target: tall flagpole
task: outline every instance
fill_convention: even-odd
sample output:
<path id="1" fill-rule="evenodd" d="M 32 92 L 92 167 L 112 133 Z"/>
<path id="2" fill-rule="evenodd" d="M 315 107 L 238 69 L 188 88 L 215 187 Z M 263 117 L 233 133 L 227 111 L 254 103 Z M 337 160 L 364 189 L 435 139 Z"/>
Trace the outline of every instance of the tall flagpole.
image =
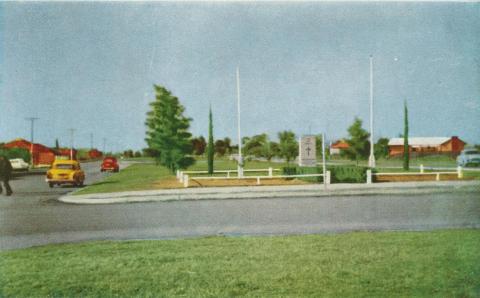
<path id="1" fill-rule="evenodd" d="M 373 128 L 373 57 L 374 56 L 370 55 L 370 150 L 369 163 L 368 163 L 370 168 L 375 168 L 375 163 L 374 148 L 373 137 L 374 133 Z"/>
<path id="2" fill-rule="evenodd" d="M 236 70 L 237 86 L 237 116 L 238 136 L 238 177 L 243 177 L 243 168 L 242 147 L 241 135 L 240 124 L 240 84 L 239 69 L 238 66 Z"/>

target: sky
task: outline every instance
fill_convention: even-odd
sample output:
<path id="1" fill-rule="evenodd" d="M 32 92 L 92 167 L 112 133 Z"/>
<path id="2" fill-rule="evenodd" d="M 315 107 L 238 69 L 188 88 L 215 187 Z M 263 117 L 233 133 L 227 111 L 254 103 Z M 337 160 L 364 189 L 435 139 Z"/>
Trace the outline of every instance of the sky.
<path id="1" fill-rule="evenodd" d="M 104 137 L 107 151 L 145 148 L 145 115 L 153 98 L 153 84 L 162 85 L 172 92 L 186 108 L 186 115 L 192 118 L 191 131 L 195 136 L 208 134 L 208 106 L 212 105 L 215 138 L 230 137 L 235 144 L 237 139 L 236 96 L 236 67 L 240 72 L 242 136 L 248 136 L 266 132 L 274 140 L 279 131 L 291 130 L 298 135 L 324 133 L 329 141 L 348 136 L 347 129 L 357 116 L 363 120 L 363 128 L 369 129 L 369 55 L 373 56 L 374 137 L 397 137 L 403 130 L 403 105 L 406 100 L 409 110 L 410 137 L 457 136 L 470 143 L 480 144 L 480 3 L 330 2 L 266 2 L 82 2 L 2 2 L 0 9 L 0 143 L 20 137 L 30 139 L 30 124 L 25 117 L 39 117 L 35 124 L 35 141 L 52 147 L 58 137 L 61 146 L 70 146 L 70 128 L 74 128 L 75 147 L 90 147 L 90 134 L 93 134 L 93 146 L 102 150 Z"/>

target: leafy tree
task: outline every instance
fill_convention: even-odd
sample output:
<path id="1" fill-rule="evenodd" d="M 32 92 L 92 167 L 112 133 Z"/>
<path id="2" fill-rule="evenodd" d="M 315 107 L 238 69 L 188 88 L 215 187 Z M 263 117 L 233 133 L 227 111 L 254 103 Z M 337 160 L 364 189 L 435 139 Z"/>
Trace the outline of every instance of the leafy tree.
<path id="1" fill-rule="evenodd" d="M 275 142 L 271 141 L 268 141 L 268 138 L 267 141 L 264 145 L 262 149 L 262 157 L 265 157 L 269 162 L 275 156 L 276 156 L 280 155 L 280 151 L 279 144 Z"/>
<path id="2" fill-rule="evenodd" d="M 142 155 L 146 157 L 154 157 L 158 155 L 158 151 L 154 149 L 150 148 L 143 148 L 142 151 Z"/>
<path id="3" fill-rule="evenodd" d="M 134 156 L 135 157 L 137 158 L 142 156 L 142 153 L 139 151 L 135 151 Z"/>
<path id="4" fill-rule="evenodd" d="M 293 132 L 289 131 L 278 132 L 279 142 L 279 153 L 280 157 L 282 157 L 286 159 L 287 163 L 291 163 L 289 162 L 294 159 L 298 156 L 298 143 L 296 140 L 295 134 Z"/>
<path id="5" fill-rule="evenodd" d="M 374 154 L 376 158 L 378 158 L 387 157 L 389 153 L 388 145 L 389 139 L 387 138 L 380 138 L 374 146 Z"/>
<path id="6" fill-rule="evenodd" d="M 224 144 L 225 144 L 226 154 L 231 154 L 232 152 L 231 139 L 227 137 L 226 136 L 223 140 Z"/>
<path id="7" fill-rule="evenodd" d="M 403 165 L 403 169 L 407 171 L 409 170 L 409 152 L 408 133 L 409 133 L 408 129 L 408 110 L 407 105 L 405 100 L 404 107 L 404 146 Z"/>
<path id="8" fill-rule="evenodd" d="M 132 158 L 134 157 L 134 153 L 133 150 L 125 150 L 123 154 L 124 156 L 124 157 L 128 158 Z"/>
<path id="9" fill-rule="evenodd" d="M 209 134 L 208 139 L 207 154 L 207 158 L 208 174 L 212 175 L 213 174 L 214 154 L 214 146 L 213 139 L 214 141 L 213 132 L 213 127 L 212 112 L 210 107 L 209 114 Z"/>
<path id="10" fill-rule="evenodd" d="M 264 149 L 268 140 L 268 138 L 266 134 L 261 134 L 259 135 L 254 135 L 253 137 L 249 138 L 245 138 L 243 139 L 247 140 L 244 146 L 245 153 L 251 155 L 258 157 L 261 157 L 264 152 Z"/>
<path id="11" fill-rule="evenodd" d="M 354 122 L 348 129 L 349 134 L 350 138 L 346 140 L 350 148 L 342 151 L 344 156 L 345 156 L 351 160 L 355 160 L 358 164 L 359 159 L 364 159 L 368 158 L 369 152 L 369 140 L 368 142 L 369 134 L 367 131 L 362 128 L 362 122 L 359 118 L 355 118 Z"/>
<path id="12" fill-rule="evenodd" d="M 214 147 L 215 149 L 216 154 L 219 156 L 224 156 L 227 152 L 228 149 L 226 144 L 225 141 L 220 139 L 220 140 L 215 141 Z"/>
<path id="13" fill-rule="evenodd" d="M 146 140 L 148 147 L 157 150 L 157 154 L 155 157 L 158 163 L 167 167 L 173 172 L 177 169 L 181 168 L 185 168 L 193 164 L 195 160 L 189 155 L 192 153 L 191 134 L 188 130 L 189 128 L 191 119 L 183 115 L 185 109 L 180 103 L 177 97 L 173 96 L 170 91 L 162 86 L 154 85 L 156 96 L 155 100 L 150 103 L 151 109 L 147 114 L 146 123 L 147 128 L 146 133 Z"/>
<path id="14" fill-rule="evenodd" d="M 201 136 L 197 138 L 193 138 L 192 141 L 193 153 L 196 155 L 203 155 L 205 152 L 206 146 L 206 142 L 203 136 Z"/>

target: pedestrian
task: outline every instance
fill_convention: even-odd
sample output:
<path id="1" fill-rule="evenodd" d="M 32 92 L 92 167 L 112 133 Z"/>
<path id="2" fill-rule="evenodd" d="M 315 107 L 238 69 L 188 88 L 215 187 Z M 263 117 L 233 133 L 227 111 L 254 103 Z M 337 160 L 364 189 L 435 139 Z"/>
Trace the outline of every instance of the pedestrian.
<path id="1" fill-rule="evenodd" d="M 9 179 L 10 181 L 12 171 L 12 167 L 10 162 L 5 156 L 1 155 L 0 156 L 0 180 L 3 181 L 3 184 L 6 190 L 6 195 L 9 196 L 12 194 L 12 190 L 9 184 Z M 3 190 L 0 182 L 0 195 L 3 191 Z"/>

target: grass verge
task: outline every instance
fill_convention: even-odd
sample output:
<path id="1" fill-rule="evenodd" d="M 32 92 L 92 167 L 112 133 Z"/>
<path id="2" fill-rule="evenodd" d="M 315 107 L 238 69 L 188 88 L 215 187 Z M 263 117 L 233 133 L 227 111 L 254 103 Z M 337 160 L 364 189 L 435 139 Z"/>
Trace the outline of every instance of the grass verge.
<path id="1" fill-rule="evenodd" d="M 52 245 L 0 253 L 0 297 L 60 296 L 103 297 L 122 296 L 168 297 L 175 296 L 199 297 L 253 296 L 258 297 L 317 297 L 321 296 L 364 297 L 408 296 L 477 297 L 480 293 L 480 230 L 447 230 L 430 232 L 365 232 L 340 234 L 270 237 L 245 237 L 233 238 L 217 237 L 181 240 L 109 242 L 96 242 L 77 244 Z"/>

